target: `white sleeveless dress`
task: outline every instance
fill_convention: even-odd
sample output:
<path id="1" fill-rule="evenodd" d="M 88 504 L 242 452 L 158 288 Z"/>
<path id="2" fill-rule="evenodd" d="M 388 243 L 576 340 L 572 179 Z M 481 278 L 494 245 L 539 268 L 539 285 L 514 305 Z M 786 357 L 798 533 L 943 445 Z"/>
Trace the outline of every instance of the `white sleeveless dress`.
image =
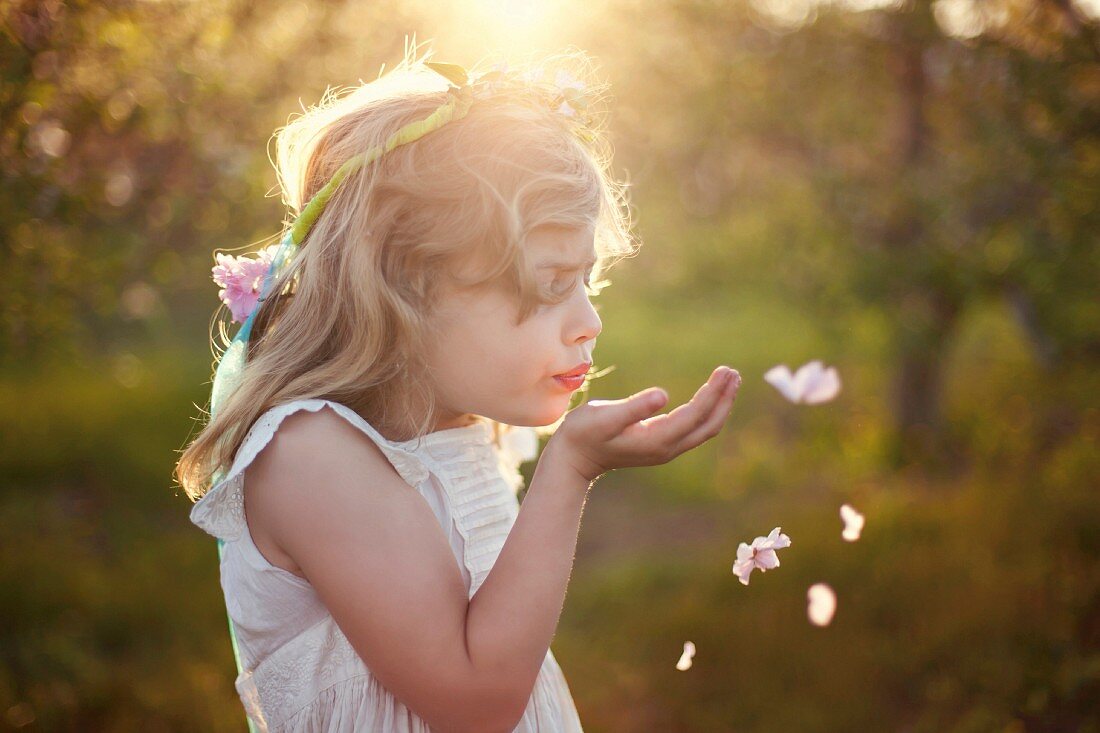
<path id="1" fill-rule="evenodd" d="M 471 599 L 489 573 L 519 512 L 517 492 L 522 485 L 517 452 L 496 447 L 488 422 L 437 431 L 410 441 L 389 441 L 349 407 L 327 400 L 309 399 L 276 406 L 259 417 L 244 440 L 229 471 L 191 508 L 190 521 L 225 543 L 220 564 L 221 584 L 237 639 L 242 671 L 234 683 L 250 719 L 257 731 L 348 733 L 430 733 L 429 726 L 376 681 L 307 581 L 268 562 L 253 543 L 245 520 L 242 489 L 245 469 L 271 439 L 284 418 L 298 410 L 318 411 L 328 406 L 376 442 L 404 480 L 428 502 L 448 538 Z M 567 683 L 552 653 L 548 650 L 516 733 L 580 733 L 582 729 Z"/>

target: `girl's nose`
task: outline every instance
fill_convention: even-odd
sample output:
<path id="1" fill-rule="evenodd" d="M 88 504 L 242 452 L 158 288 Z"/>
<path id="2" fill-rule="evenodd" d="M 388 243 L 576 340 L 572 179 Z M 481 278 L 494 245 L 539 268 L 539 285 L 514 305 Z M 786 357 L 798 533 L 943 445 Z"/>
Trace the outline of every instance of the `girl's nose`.
<path id="1" fill-rule="evenodd" d="M 592 302 L 583 288 L 579 288 L 579 307 L 573 310 L 576 314 L 571 322 L 569 343 L 582 343 L 596 338 L 602 330 L 602 322 Z"/>

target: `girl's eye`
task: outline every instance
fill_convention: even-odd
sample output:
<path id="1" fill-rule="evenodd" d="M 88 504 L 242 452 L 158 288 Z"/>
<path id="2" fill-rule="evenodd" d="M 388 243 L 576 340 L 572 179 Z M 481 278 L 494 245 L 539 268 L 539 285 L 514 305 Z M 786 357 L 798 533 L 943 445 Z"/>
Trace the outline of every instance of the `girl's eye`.
<path id="1" fill-rule="evenodd" d="M 553 281 L 551 286 L 554 291 L 559 294 L 568 293 L 575 283 L 575 276 L 558 276 Z M 590 289 L 591 283 L 591 271 L 587 271 L 584 276 L 584 284 L 586 289 Z"/>

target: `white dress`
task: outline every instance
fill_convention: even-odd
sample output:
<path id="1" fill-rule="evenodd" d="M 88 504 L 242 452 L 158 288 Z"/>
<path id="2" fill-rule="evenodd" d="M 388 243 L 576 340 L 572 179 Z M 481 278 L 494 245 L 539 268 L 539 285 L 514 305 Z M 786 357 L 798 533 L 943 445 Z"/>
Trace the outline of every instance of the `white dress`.
<path id="1" fill-rule="evenodd" d="M 270 440 L 286 415 L 301 410 L 318 411 L 328 406 L 376 442 L 404 480 L 429 503 L 449 541 L 471 598 L 487 577 L 519 512 L 516 492 L 522 484 L 516 453 L 495 446 L 488 422 L 437 431 L 410 441 L 390 441 L 346 405 L 312 398 L 277 406 L 259 417 L 244 440 L 229 471 L 192 508 L 190 521 L 224 542 L 220 572 L 228 613 L 236 633 L 242 670 L 234 683 L 250 719 L 258 731 L 313 732 L 429 733 L 429 726 L 376 681 L 307 581 L 268 562 L 253 543 L 245 520 L 242 489 L 245 469 Z M 567 684 L 552 653 L 548 650 L 516 733 L 580 733 L 582 728 Z"/>

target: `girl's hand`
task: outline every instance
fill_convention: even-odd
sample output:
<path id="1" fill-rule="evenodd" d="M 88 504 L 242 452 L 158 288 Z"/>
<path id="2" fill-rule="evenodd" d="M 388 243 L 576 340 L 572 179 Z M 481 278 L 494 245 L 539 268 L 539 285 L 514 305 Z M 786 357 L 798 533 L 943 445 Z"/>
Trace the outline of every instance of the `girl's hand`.
<path id="1" fill-rule="evenodd" d="M 652 387 L 621 400 L 596 400 L 580 405 L 567 415 L 548 444 L 589 483 L 604 473 L 615 468 L 664 464 L 717 435 L 729 413 L 741 383 L 738 371 L 722 366 L 715 370 L 705 384 L 700 387 L 690 401 L 665 414 L 651 416 L 666 404 L 669 395 L 660 388 Z"/>

